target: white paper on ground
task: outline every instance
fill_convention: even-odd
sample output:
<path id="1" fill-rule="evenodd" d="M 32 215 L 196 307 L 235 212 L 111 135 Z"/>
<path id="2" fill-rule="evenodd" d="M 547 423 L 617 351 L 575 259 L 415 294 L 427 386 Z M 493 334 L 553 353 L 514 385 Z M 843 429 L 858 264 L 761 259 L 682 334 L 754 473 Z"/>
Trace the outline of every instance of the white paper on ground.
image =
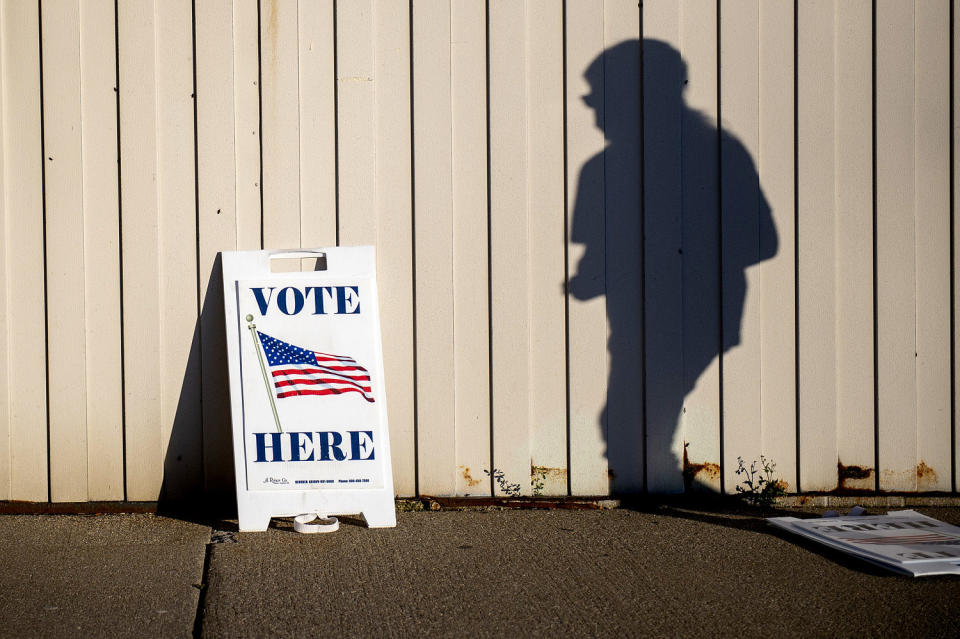
<path id="1" fill-rule="evenodd" d="M 768 522 L 777 527 L 802 536 L 843 552 L 900 573 L 915 576 L 946 574 L 960 574 L 960 528 L 907 509 L 876 516 L 847 516 L 811 519 L 800 519 L 793 517 L 768 518 Z"/>

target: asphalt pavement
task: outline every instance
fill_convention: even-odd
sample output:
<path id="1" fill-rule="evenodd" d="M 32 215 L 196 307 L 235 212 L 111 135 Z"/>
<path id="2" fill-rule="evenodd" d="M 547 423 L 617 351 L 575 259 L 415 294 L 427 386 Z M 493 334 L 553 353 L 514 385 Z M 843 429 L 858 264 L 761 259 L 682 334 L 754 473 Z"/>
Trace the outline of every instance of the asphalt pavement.
<path id="1" fill-rule="evenodd" d="M 960 577 L 905 578 L 800 540 L 766 525 L 762 514 L 746 510 L 670 504 L 597 511 L 516 510 L 400 512 L 396 529 L 367 529 L 360 518 L 342 517 L 339 532 L 301 536 L 288 520 L 276 520 L 266 533 L 238 533 L 234 521 L 181 519 L 148 514 L 0 516 L 0 636 L 8 637 L 181 637 L 428 636 L 432 637 L 663 636 L 957 636 L 960 613 Z M 959 508 L 915 508 L 929 515 L 960 526 Z"/>

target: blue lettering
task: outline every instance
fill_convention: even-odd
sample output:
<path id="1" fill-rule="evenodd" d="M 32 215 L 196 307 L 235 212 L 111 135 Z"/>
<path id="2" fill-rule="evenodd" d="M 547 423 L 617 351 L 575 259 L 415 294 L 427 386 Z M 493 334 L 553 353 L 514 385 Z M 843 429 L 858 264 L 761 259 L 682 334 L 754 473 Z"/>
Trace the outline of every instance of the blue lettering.
<path id="1" fill-rule="evenodd" d="M 307 287 L 305 290 L 308 297 L 311 291 L 313 292 L 314 298 L 315 309 L 313 314 L 325 314 L 324 305 L 324 293 L 330 294 L 330 287 Z"/>
<path id="2" fill-rule="evenodd" d="M 254 433 L 256 457 L 254 461 L 259 463 L 280 462 L 343 461 L 347 460 L 366 461 L 375 459 L 375 447 L 372 431 L 319 431 L 314 433 L 308 432 L 292 432 L 286 433 L 268 432 Z M 345 440 L 344 432 L 349 439 L 349 456 Z"/>
<path id="3" fill-rule="evenodd" d="M 343 439 L 340 433 L 329 431 L 327 432 L 318 432 L 320 443 L 320 456 L 319 461 L 331 461 L 330 453 L 333 452 L 333 458 L 337 461 L 342 461 L 346 459 L 346 454 L 340 448 Z"/>
<path id="4" fill-rule="evenodd" d="M 347 431 L 350 437 L 351 457 L 352 460 L 373 460 L 375 457 L 375 452 L 373 446 L 373 442 L 372 431 Z M 363 458 L 362 454 L 367 452 L 369 449 L 369 456 Z"/>
<path id="5" fill-rule="evenodd" d="M 360 310 L 358 287 L 353 286 L 347 287 L 336 287 L 337 299 L 337 314 L 358 314 Z"/>
<path id="6" fill-rule="evenodd" d="M 268 306 L 274 290 L 274 287 L 269 288 L 270 295 L 264 300 L 263 288 L 251 288 L 256 300 L 260 313 L 262 316 L 266 314 Z"/>
<path id="7" fill-rule="evenodd" d="M 291 443 L 291 457 L 290 461 L 294 462 L 299 461 L 313 461 L 313 452 L 314 452 L 311 433 L 294 432 L 289 434 Z M 308 443 L 310 447 L 309 453 L 306 457 L 302 457 L 300 453 L 307 453 L 307 449 Z M 306 439 L 301 440 L 301 436 Z"/>
<path id="8" fill-rule="evenodd" d="M 306 302 L 313 294 L 313 315 L 321 315 L 330 313 L 341 314 L 360 314 L 359 286 L 316 286 L 300 288 L 289 286 L 278 290 L 274 287 L 250 287 L 256 301 L 261 317 L 266 315 L 272 302 L 285 315 L 299 314 L 304 308 Z M 277 301 L 273 302 L 275 296 Z"/>
<path id="9" fill-rule="evenodd" d="M 266 437 L 268 433 L 255 433 L 256 445 L 256 450 L 257 456 L 254 462 L 273 462 L 282 461 L 281 442 L 281 433 L 269 433 L 271 437 L 271 444 L 268 446 L 266 442 Z M 266 457 L 266 452 L 269 447 L 272 459 L 268 460 Z"/>
<path id="10" fill-rule="evenodd" d="M 304 296 L 299 290 L 293 287 L 286 287 L 279 292 L 277 303 L 278 307 L 282 313 L 287 315 L 298 314 L 302 309 L 304 305 Z M 293 297 L 294 310 L 290 311 L 288 305 L 289 296 L 286 294 L 292 291 Z"/>

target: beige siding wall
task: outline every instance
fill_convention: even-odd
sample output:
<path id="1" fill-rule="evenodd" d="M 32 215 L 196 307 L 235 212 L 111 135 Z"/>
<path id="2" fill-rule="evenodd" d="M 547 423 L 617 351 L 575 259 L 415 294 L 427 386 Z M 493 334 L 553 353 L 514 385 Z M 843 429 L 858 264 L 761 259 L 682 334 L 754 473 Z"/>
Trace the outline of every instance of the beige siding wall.
<path id="1" fill-rule="evenodd" d="M 0 499 L 38 501 L 137 500 L 230 494 L 233 483 L 218 252 L 223 250 L 373 244 L 377 247 L 395 485 L 399 495 L 601 495 L 619 492 L 735 491 L 737 460 L 771 459 L 791 491 L 869 490 L 955 491 L 959 473 L 955 184 L 957 173 L 955 29 L 960 0 L 645 0 L 641 9 L 635 0 L 119 0 L 0 1 Z"/>

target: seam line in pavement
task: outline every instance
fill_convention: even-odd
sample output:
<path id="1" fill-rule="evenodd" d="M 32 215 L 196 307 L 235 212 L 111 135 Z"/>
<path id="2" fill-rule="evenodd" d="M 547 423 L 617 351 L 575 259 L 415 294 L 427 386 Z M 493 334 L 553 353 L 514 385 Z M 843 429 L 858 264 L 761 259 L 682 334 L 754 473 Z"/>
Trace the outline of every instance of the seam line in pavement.
<path id="1" fill-rule="evenodd" d="M 211 537 L 205 547 L 205 554 L 196 611 L 194 620 L 192 636 L 196 639 L 202 637 L 203 624 L 203 620 L 206 602 L 206 595 L 209 587 L 208 578 L 208 574 L 214 539 L 215 530 L 211 530 Z"/>

